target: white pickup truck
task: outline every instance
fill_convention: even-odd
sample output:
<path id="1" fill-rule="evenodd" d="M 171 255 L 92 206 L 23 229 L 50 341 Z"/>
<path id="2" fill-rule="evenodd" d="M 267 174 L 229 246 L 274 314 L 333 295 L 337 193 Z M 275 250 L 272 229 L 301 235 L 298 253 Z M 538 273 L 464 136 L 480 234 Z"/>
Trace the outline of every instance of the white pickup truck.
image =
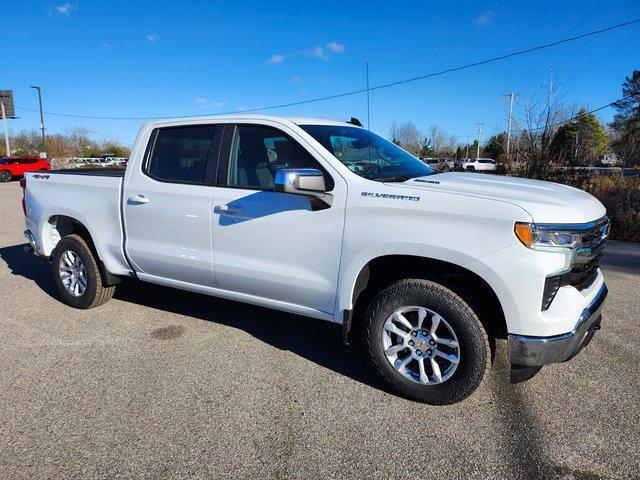
<path id="1" fill-rule="evenodd" d="M 34 253 L 52 262 L 54 279 L 63 302 L 77 308 L 94 308 L 111 298 L 116 284 L 126 277 L 267 307 L 342 324 L 345 342 L 357 336 L 364 342 L 372 367 L 396 390 L 408 398 L 435 404 L 456 403 L 472 393 L 488 373 L 496 338 L 508 338 L 512 382 L 528 380 L 544 365 L 568 360 L 590 341 L 601 320 L 601 311 L 607 292 L 598 263 L 610 228 L 604 207 L 592 196 L 573 188 L 552 183 L 470 173 L 438 173 L 387 140 L 353 124 L 318 119 L 284 118 L 257 115 L 182 119 L 152 122 L 142 126 L 126 170 L 71 170 L 26 174 L 24 202 L 27 235 Z"/>

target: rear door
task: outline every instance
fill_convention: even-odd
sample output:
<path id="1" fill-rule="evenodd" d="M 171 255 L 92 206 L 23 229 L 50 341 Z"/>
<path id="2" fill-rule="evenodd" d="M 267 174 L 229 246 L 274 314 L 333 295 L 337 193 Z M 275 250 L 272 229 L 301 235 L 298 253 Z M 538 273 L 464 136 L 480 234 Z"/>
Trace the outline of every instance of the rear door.
<path id="1" fill-rule="evenodd" d="M 304 148 L 295 131 L 284 126 L 240 124 L 227 126 L 220 156 L 217 180 L 212 199 L 214 211 L 213 232 L 213 265 L 218 286 L 226 290 L 304 307 L 330 314 L 334 311 L 345 212 L 346 184 L 317 153 Z M 333 202 L 331 206 L 313 206 L 308 197 L 275 192 L 273 186 L 277 170 L 286 168 L 318 168 L 325 174 L 325 180 L 332 190 Z"/>
<path id="2" fill-rule="evenodd" d="M 137 171 L 130 175 L 125 188 L 124 207 L 127 253 L 142 278 L 146 276 L 212 287 L 215 283 L 212 270 L 211 211 L 211 194 L 220 137 L 224 125 L 191 125 L 156 129 L 152 132 L 145 158 Z"/>

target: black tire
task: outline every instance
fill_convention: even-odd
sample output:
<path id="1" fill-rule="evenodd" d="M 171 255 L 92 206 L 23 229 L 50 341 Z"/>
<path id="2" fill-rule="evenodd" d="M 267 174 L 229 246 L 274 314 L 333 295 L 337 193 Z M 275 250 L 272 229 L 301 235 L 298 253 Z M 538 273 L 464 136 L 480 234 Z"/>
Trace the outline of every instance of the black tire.
<path id="1" fill-rule="evenodd" d="M 100 306 L 112 298 L 115 290 L 114 286 L 110 287 L 104 286 L 96 257 L 89 246 L 83 238 L 74 234 L 63 237 L 58 243 L 53 252 L 52 258 L 52 262 L 54 281 L 64 303 L 72 307 L 80 309 L 88 309 Z M 75 296 L 68 292 L 63 283 L 59 271 L 60 260 L 62 255 L 65 251 L 70 251 L 79 256 L 84 266 L 86 278 L 86 288 L 83 294 L 79 296 Z"/>
<path id="2" fill-rule="evenodd" d="M 462 400 L 475 391 L 482 382 L 491 366 L 491 354 L 488 336 L 477 315 L 465 301 L 449 289 L 435 282 L 421 279 L 408 279 L 396 283 L 380 292 L 371 302 L 364 321 L 364 340 L 371 362 L 382 378 L 396 391 L 410 399 L 435 405 L 453 404 Z M 384 325 L 389 317 L 396 309 L 409 305 L 425 307 L 439 314 L 454 330 L 459 341 L 460 361 L 450 378 L 438 384 L 425 385 L 406 378 L 393 367 L 385 355 L 382 337 Z"/>
<path id="3" fill-rule="evenodd" d="M 469 166 L 465 169 L 468 171 L 475 171 L 475 167 L 471 166 Z"/>
<path id="4" fill-rule="evenodd" d="M 9 171 L 5 170 L 1 171 L 0 172 L 0 182 L 8 182 L 12 179 L 12 175 Z"/>

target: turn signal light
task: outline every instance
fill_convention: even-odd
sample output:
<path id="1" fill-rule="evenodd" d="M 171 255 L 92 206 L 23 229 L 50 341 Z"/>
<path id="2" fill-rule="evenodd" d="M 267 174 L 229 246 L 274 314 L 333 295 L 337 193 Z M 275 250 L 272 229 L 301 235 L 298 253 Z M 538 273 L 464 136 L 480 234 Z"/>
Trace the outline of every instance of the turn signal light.
<path id="1" fill-rule="evenodd" d="M 515 234 L 518 238 L 525 246 L 530 247 L 533 241 L 533 235 L 531 225 L 527 223 L 516 223 L 514 229 Z"/>

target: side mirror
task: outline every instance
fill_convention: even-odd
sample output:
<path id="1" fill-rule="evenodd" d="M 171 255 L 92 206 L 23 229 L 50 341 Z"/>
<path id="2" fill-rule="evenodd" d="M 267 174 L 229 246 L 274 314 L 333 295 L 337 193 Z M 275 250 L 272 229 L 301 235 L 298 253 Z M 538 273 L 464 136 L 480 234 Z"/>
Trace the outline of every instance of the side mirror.
<path id="1" fill-rule="evenodd" d="M 319 198 L 325 197 L 326 191 L 326 186 L 323 173 L 316 169 L 283 169 L 277 171 L 275 179 L 274 190 L 278 192 L 301 195 Z"/>

